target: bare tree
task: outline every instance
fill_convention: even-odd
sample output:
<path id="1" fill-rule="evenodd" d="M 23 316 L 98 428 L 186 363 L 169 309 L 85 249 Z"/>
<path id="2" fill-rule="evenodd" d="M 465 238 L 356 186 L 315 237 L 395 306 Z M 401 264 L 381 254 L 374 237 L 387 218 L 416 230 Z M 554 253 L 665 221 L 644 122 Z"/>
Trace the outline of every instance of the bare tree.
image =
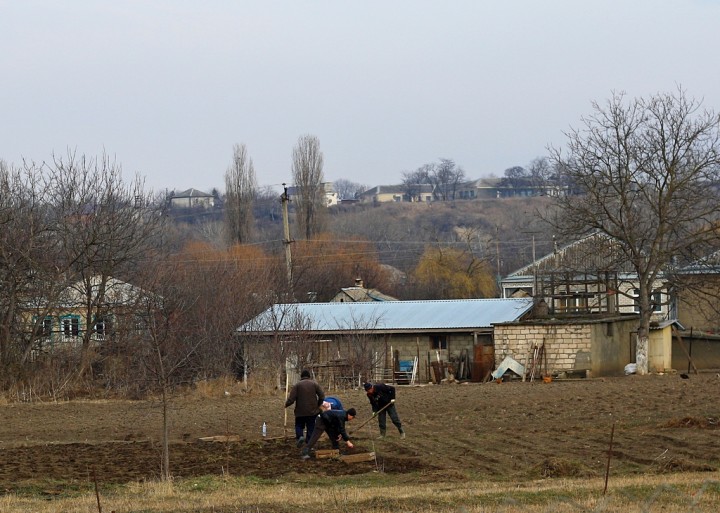
<path id="1" fill-rule="evenodd" d="M 66 270 L 64 274 L 69 284 L 74 283 L 82 302 L 85 318 L 88 324 L 82 332 L 83 356 L 79 376 L 90 367 L 91 342 L 95 333 L 95 321 L 109 315 L 108 285 L 111 278 L 128 273 L 139 264 L 162 230 L 165 219 L 160 209 L 154 208 L 151 194 L 145 191 L 143 180 L 137 176 L 129 183 L 123 180 L 120 165 L 106 155 L 96 158 L 69 154 L 65 157 L 56 157 L 46 170 L 51 184 L 49 200 L 53 213 L 52 226 L 58 268 Z"/>
<path id="2" fill-rule="evenodd" d="M 577 196 L 561 195 L 556 200 L 560 215 L 548 218 L 562 235 L 570 237 L 593 230 L 615 241 L 624 259 L 637 276 L 639 292 L 638 303 L 640 316 L 636 360 L 639 374 L 648 371 L 648 337 L 657 279 L 672 280 L 668 271 L 678 258 L 690 258 L 717 246 L 720 205 L 717 186 L 720 181 L 720 117 L 712 111 L 701 109 L 701 102 L 688 98 L 680 87 L 677 92 L 630 100 L 623 94 L 614 94 L 604 106 L 593 102 L 593 113 L 582 120 L 582 128 L 570 130 L 567 134 L 567 152 L 552 147 L 551 158 L 568 182 L 582 194 Z"/>
<path id="3" fill-rule="evenodd" d="M 374 370 L 384 363 L 386 353 L 377 351 L 382 343 L 382 336 L 375 333 L 382 319 L 376 315 L 366 316 L 352 314 L 348 325 L 338 325 L 337 329 L 343 333 L 336 341 L 339 353 L 345 354 L 349 366 L 352 373 L 353 383 L 363 379 L 368 382 L 374 378 Z"/>
<path id="4" fill-rule="evenodd" d="M 225 202 L 225 213 L 228 243 L 232 245 L 236 243 L 246 243 L 250 241 L 254 221 L 253 206 L 257 191 L 256 177 L 252 159 L 248 156 L 246 146 L 242 144 L 236 144 L 233 149 L 233 161 L 225 174 L 226 195 Z"/>
<path id="5" fill-rule="evenodd" d="M 262 314 L 251 321 L 252 325 L 246 325 L 246 332 L 241 334 L 243 353 L 243 358 L 246 368 L 246 374 L 252 373 L 261 380 L 264 378 L 275 382 L 275 387 L 279 389 L 283 386 L 282 376 L 285 371 L 288 359 L 292 360 L 298 368 L 305 365 L 312 360 L 312 346 L 313 339 L 307 332 L 312 323 L 311 319 L 305 318 L 299 310 L 296 304 L 274 304 Z M 257 332 L 272 333 L 271 338 L 263 335 L 257 336 Z"/>
<path id="6" fill-rule="evenodd" d="M 504 174 L 504 178 L 500 181 L 500 185 L 504 187 L 511 187 L 516 188 L 527 187 L 530 183 L 530 175 L 528 171 L 521 166 L 514 166 L 505 170 Z"/>
<path id="7" fill-rule="evenodd" d="M 456 165 L 452 159 L 441 158 L 439 163 L 433 166 L 429 175 L 430 181 L 434 186 L 434 192 L 435 198 L 441 201 L 450 201 L 455 199 L 458 184 L 464 179 L 465 175 L 464 170 L 460 167 Z"/>
<path id="8" fill-rule="evenodd" d="M 433 164 L 427 164 L 414 171 L 407 171 L 402 173 L 402 183 L 408 201 L 415 201 L 420 195 L 422 185 L 430 185 L 430 173 L 433 168 Z"/>
<path id="9" fill-rule="evenodd" d="M 334 182 L 334 188 L 340 199 L 355 199 L 361 193 L 368 189 L 368 186 L 345 179 L 339 179 Z"/>
<path id="10" fill-rule="evenodd" d="M 323 179 L 323 156 L 318 138 L 310 135 L 304 135 L 299 138 L 297 144 L 293 150 L 292 174 L 296 190 L 295 208 L 299 230 L 308 240 L 321 231 L 325 206 L 324 192 L 322 187 Z"/>
<path id="11" fill-rule="evenodd" d="M 65 284 L 62 280 L 62 272 L 54 260 L 54 239 L 48 221 L 49 212 L 46 203 L 49 185 L 43 176 L 40 167 L 31 163 L 19 169 L 0 160 L 0 364 L 5 372 L 1 373 L 12 381 L 16 378 L 10 370 L 26 363 L 32 349 L 40 341 L 51 335 L 52 326 L 44 322 L 52 303 L 52 298 L 57 298 Z M 32 318 L 27 317 L 32 311 Z"/>
<path id="12" fill-rule="evenodd" d="M 175 279 L 177 269 L 167 262 L 155 261 L 155 265 L 149 265 L 137 276 L 142 285 L 142 293 L 137 295 L 135 309 L 135 320 L 137 327 L 132 343 L 135 359 L 140 362 L 141 369 L 147 377 L 147 390 L 160 394 L 160 404 L 162 415 L 161 441 L 162 445 L 161 466 L 161 476 L 163 480 L 171 480 L 170 455 L 170 407 L 176 388 L 182 384 L 188 384 L 196 374 L 195 356 L 199 347 L 208 341 L 193 334 L 191 329 L 187 328 L 186 314 L 192 308 L 194 300 L 186 290 L 193 287 L 191 283 Z"/>
<path id="13" fill-rule="evenodd" d="M 528 169 L 532 186 L 537 188 L 540 194 L 544 194 L 545 192 L 544 188 L 551 179 L 553 171 L 551 164 L 546 157 L 537 157 L 530 162 Z"/>

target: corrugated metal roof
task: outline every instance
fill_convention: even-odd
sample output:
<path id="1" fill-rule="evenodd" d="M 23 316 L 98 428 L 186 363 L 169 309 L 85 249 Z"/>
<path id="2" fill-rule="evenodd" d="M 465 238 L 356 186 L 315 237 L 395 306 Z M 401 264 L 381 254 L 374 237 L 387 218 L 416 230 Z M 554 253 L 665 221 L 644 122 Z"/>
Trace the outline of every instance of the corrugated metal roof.
<path id="1" fill-rule="evenodd" d="M 332 332 L 352 330 L 390 331 L 436 330 L 441 329 L 453 330 L 490 328 L 493 324 L 517 320 L 532 307 L 532 298 L 488 299 L 413 301 L 362 302 L 354 303 L 316 303 L 276 304 L 249 322 L 240 327 L 238 331 L 266 332 L 281 331 L 295 331 Z"/>
<path id="2" fill-rule="evenodd" d="M 172 197 L 175 198 L 185 198 L 206 197 L 214 197 L 210 194 L 205 192 L 194 188 L 191 188 L 184 191 L 179 192 L 175 192 Z"/>

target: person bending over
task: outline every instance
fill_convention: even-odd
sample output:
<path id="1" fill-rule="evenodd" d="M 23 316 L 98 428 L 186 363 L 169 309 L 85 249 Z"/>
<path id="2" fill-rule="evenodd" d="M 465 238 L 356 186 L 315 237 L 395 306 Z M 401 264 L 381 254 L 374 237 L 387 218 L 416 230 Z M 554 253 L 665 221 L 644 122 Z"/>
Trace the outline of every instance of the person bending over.
<path id="1" fill-rule="evenodd" d="M 354 446 L 349 437 L 345 428 L 345 423 L 353 420 L 356 415 L 356 411 L 353 407 L 347 410 L 332 410 L 323 411 L 316 419 L 312 436 L 307 442 L 302 451 L 302 458 L 307 460 L 310 456 L 310 451 L 315 445 L 324 432 L 326 432 L 331 442 L 333 449 L 338 449 L 340 440 L 344 440 L 348 448 L 353 448 Z"/>

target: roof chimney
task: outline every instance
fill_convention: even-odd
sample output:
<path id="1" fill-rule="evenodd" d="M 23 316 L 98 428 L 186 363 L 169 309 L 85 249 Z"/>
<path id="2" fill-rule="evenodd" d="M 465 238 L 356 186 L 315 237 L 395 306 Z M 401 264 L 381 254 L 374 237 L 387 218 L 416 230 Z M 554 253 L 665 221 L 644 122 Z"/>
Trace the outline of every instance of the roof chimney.
<path id="1" fill-rule="evenodd" d="M 356 278 L 355 281 L 355 287 L 364 288 L 364 284 L 362 279 L 360 278 Z"/>

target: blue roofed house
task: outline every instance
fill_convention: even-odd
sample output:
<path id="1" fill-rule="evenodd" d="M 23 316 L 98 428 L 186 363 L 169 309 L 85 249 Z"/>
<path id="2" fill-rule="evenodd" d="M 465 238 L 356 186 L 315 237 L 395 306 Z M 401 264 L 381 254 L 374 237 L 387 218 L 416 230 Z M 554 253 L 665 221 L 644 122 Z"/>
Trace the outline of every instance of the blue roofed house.
<path id="1" fill-rule="evenodd" d="M 389 301 L 276 304 L 237 329 L 243 344 L 244 361 L 248 367 L 270 364 L 280 366 L 288 360 L 295 362 L 295 368 L 311 368 L 319 379 L 330 385 L 356 385 L 365 380 L 407 383 L 437 381 L 452 374 L 458 379 L 481 381 L 494 369 L 494 326 L 498 323 L 518 321 L 530 312 L 534 303 L 528 298 L 418 301 Z M 277 358 L 280 351 L 283 358 Z"/>

